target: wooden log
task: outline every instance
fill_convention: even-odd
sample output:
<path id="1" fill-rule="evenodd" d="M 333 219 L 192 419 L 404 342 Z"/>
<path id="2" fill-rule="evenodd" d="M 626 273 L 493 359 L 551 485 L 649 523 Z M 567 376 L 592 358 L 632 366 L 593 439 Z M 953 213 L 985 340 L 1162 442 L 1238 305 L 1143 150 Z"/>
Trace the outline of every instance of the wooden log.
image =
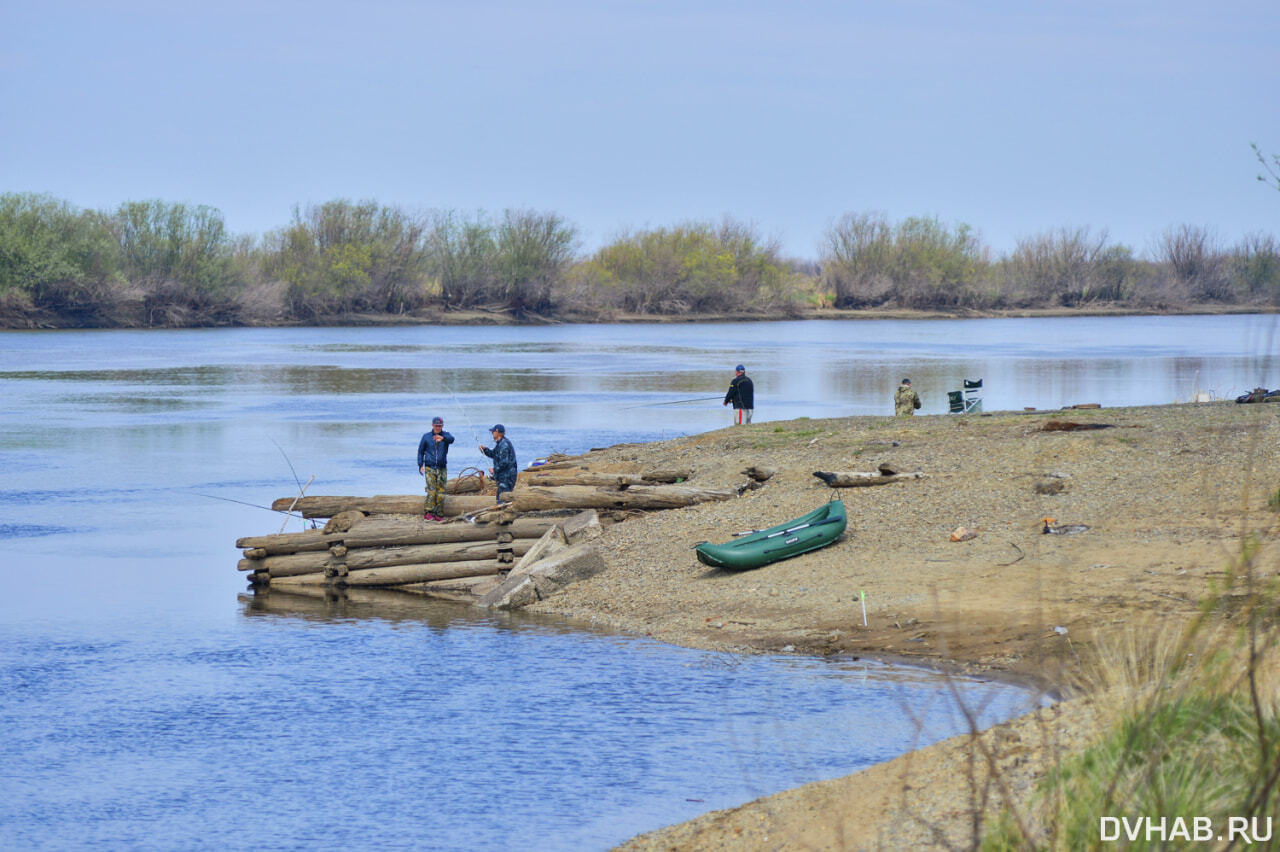
<path id="1" fill-rule="evenodd" d="M 646 472 L 642 474 L 642 478 L 647 482 L 673 484 L 692 477 L 692 471 L 687 469 L 660 469 Z"/>
<path id="2" fill-rule="evenodd" d="M 832 488 L 877 486 L 905 480 L 928 478 L 926 474 L 919 472 L 909 473 L 859 472 L 829 472 L 815 471 L 813 475 L 821 479 Z"/>
<path id="3" fill-rule="evenodd" d="M 327 550 L 332 543 L 341 539 L 341 535 L 327 535 L 318 530 L 308 530 L 297 533 L 283 533 L 271 535 L 246 537 L 236 540 L 236 546 L 241 548 L 260 549 L 265 550 L 267 555 Z"/>
<path id="4" fill-rule="evenodd" d="M 353 526 L 361 521 L 366 517 L 365 513 L 353 510 L 349 510 L 341 513 L 329 519 L 323 528 L 323 532 L 330 534 L 346 532 Z"/>
<path id="5" fill-rule="evenodd" d="M 491 538 L 487 541 L 455 542 L 395 547 L 348 548 L 344 557 L 336 557 L 329 552 L 308 552 L 267 557 L 259 560 L 240 560 L 237 568 L 242 571 L 265 571 L 273 578 L 304 575 L 344 565 L 351 571 L 400 564 L 461 561 L 476 559 L 497 559 L 499 544 Z M 519 539 L 513 543 L 511 550 L 521 556 L 537 539 Z"/>
<path id="6" fill-rule="evenodd" d="M 344 562 L 350 571 L 355 571 L 404 564 L 419 564 L 497 559 L 500 545 L 493 541 L 419 545 L 381 548 L 363 548 L 349 550 Z M 535 540 L 523 539 L 511 545 L 513 551 L 522 554 L 534 544 Z M 273 572 L 272 576 L 279 576 Z"/>
<path id="7" fill-rule="evenodd" d="M 517 539 L 524 538 L 537 539 L 556 523 L 556 518 L 520 518 L 508 525 L 455 523 L 443 524 L 427 522 L 413 518 L 379 517 L 367 519 L 352 529 L 344 538 L 344 543 L 350 548 L 473 541 L 493 541 L 500 530 L 509 532 Z"/>
<path id="8" fill-rule="evenodd" d="M 444 490 L 446 495 L 476 494 L 485 491 L 486 478 L 479 476 L 468 476 L 461 478 L 455 478 L 447 480 Z"/>
<path id="9" fill-rule="evenodd" d="M 337 546 L 366 547 L 495 540 L 498 528 L 491 524 L 440 524 L 394 515 L 380 515 L 367 518 L 344 534 L 323 535 L 317 529 L 303 532 L 240 538 L 236 546 L 250 547 L 254 553 L 245 552 L 245 560 L 254 560 L 253 564 L 241 563 L 241 570 L 253 570 L 264 557 L 288 554 L 325 551 Z M 515 538 L 537 539 L 555 523 L 555 519 L 539 518 L 521 518 L 504 528 L 512 533 Z"/>
<path id="10" fill-rule="evenodd" d="M 621 509 L 663 509 L 683 507 L 703 502 L 725 500 L 738 496 L 736 489 L 704 489 L 678 485 L 658 485 L 622 490 L 573 486 L 566 486 L 552 489 L 520 485 L 514 492 L 514 508 L 520 512 L 570 508 Z"/>
<path id="11" fill-rule="evenodd" d="M 477 598 L 501 583 L 503 579 L 501 573 L 483 576 L 465 577 L 460 578 L 425 582 L 404 587 L 408 590 L 429 593 L 445 593 L 457 595 L 469 595 Z"/>
<path id="12" fill-rule="evenodd" d="M 683 469 L 654 470 L 641 473 L 605 472 L 585 470 L 575 466 L 571 468 L 549 470 L 544 466 L 522 474 L 520 482 L 523 485 L 555 487 L 574 485 L 598 487 L 624 487 L 674 483 L 690 478 L 691 471 Z"/>
<path id="13" fill-rule="evenodd" d="M 546 473 L 526 474 L 522 480 L 521 485 L 549 487 L 579 486 L 600 487 L 616 487 L 643 486 L 648 483 L 640 474 L 624 473 L 610 473 L 586 471 L 553 471 Z"/>
<path id="14" fill-rule="evenodd" d="M 329 578 L 322 572 L 284 577 L 271 577 L 271 587 L 314 586 L 331 584 L 352 587 L 366 587 L 393 586 L 439 580 L 449 580 L 466 577 L 478 577 L 498 574 L 501 568 L 494 559 L 396 565 L 362 570 L 352 570 L 343 578 Z"/>
<path id="15" fill-rule="evenodd" d="M 261 571 L 268 572 L 273 576 L 281 576 L 289 574 L 303 574 L 322 570 L 331 563 L 331 554 L 327 550 L 317 552 L 309 551 L 292 554 L 285 554 L 269 556 L 262 559 L 241 559 L 236 567 L 241 571 Z"/>
<path id="16" fill-rule="evenodd" d="M 425 494 L 413 495 L 377 495 L 370 497 L 340 496 L 317 496 L 298 498 L 281 498 L 272 502 L 272 509 L 283 511 L 296 500 L 295 511 L 300 511 L 305 518 L 330 518 L 346 511 L 358 511 L 368 514 L 422 515 L 425 503 Z M 480 509 L 493 504 L 493 497 L 462 495 L 451 495 L 445 497 L 443 509 L 445 516 L 456 516 Z"/>

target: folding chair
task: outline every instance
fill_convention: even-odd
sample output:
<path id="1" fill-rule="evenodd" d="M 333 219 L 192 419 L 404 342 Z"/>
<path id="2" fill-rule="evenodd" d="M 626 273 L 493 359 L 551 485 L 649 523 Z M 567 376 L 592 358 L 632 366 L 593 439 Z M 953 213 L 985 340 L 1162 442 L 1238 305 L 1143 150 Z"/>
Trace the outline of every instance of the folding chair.
<path id="1" fill-rule="evenodd" d="M 962 390 L 948 392 L 949 413 L 966 413 L 982 411 L 982 401 L 979 394 L 983 384 L 983 379 L 962 381 Z"/>

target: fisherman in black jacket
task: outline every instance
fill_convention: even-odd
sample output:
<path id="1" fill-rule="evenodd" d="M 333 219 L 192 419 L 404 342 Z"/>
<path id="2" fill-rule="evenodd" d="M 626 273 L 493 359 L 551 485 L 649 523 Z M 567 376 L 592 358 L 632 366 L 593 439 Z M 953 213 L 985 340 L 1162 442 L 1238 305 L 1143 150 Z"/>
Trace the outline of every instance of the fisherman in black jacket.
<path id="1" fill-rule="evenodd" d="M 734 425 L 751 424 L 754 404 L 753 382 L 745 373 L 745 367 L 740 364 L 735 367 L 735 376 L 731 381 L 722 405 L 728 405 L 732 403 L 734 411 Z"/>

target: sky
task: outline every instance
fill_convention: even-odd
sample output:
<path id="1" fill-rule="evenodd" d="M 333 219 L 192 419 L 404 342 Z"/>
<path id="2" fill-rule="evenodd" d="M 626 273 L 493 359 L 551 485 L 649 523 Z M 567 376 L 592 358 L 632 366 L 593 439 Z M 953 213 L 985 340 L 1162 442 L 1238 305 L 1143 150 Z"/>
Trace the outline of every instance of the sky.
<path id="1" fill-rule="evenodd" d="M 732 217 L 752 224 L 793 258 L 818 258 L 826 231 L 844 213 L 880 213 L 892 221 L 919 215 L 973 227 L 998 256 L 1022 239 L 1065 228 L 1087 228 L 1143 254 L 1169 228 L 1188 224 L 1206 228 L 1228 246 L 1257 231 L 1280 236 L 1280 191 L 1256 180 L 1262 169 L 1249 144 L 1280 154 L 1280 4 L 1272 0 L 1043 0 L 897 0 L 700 0 L 536 2 L 349 0 L 183 2 L 143 0 L 0 0 L 0 192 L 43 192 L 82 208 L 111 209 L 126 201 L 152 199 L 216 207 L 234 233 L 260 235 L 289 223 L 294 209 L 335 199 L 370 200 L 411 210 L 501 211 L 510 208 L 555 212 L 577 227 L 586 253 L 627 231 Z"/>

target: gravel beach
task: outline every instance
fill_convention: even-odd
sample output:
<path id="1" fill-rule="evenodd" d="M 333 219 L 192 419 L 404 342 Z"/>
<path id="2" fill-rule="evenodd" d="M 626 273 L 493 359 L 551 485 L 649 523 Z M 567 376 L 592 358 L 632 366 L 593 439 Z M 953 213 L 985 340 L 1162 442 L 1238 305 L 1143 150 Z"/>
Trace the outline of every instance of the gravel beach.
<path id="1" fill-rule="evenodd" d="M 1267 504 L 1280 485 L 1280 405 L 1217 402 L 1154 407 L 1016 412 L 904 418 L 860 417 L 758 423 L 659 443 L 602 448 L 572 459 L 593 471 L 690 470 L 689 484 L 707 488 L 745 487 L 747 467 L 773 468 L 776 474 L 735 499 L 631 516 L 609 526 L 601 543 L 609 570 L 530 607 L 686 646 L 738 653 L 772 652 L 873 657 L 1016 678 L 1056 693 L 1071 683 L 1107 636 L 1143 625 L 1186 621 L 1225 571 L 1245 535 L 1257 531 L 1270 552 L 1278 516 Z M 633 839 L 627 849 L 878 849 L 968 847 L 1005 797 L 1022 805 L 1038 777 L 1064 752 L 1081 747 L 1098 731 L 1098 707 L 1087 696 L 1069 699 L 976 736 L 961 736 L 847 777 L 813 784 Z M 747 572 L 718 571 L 696 562 L 692 548 L 698 541 L 728 541 L 734 532 L 779 524 L 834 498 L 844 499 L 850 523 L 842 539 L 830 547 Z M 830 489 L 814 471 L 875 471 L 880 464 L 926 476 L 872 487 Z M 976 534 L 961 541 L 950 540 L 959 527 Z M 866 592 L 866 625 L 859 596 Z"/>

